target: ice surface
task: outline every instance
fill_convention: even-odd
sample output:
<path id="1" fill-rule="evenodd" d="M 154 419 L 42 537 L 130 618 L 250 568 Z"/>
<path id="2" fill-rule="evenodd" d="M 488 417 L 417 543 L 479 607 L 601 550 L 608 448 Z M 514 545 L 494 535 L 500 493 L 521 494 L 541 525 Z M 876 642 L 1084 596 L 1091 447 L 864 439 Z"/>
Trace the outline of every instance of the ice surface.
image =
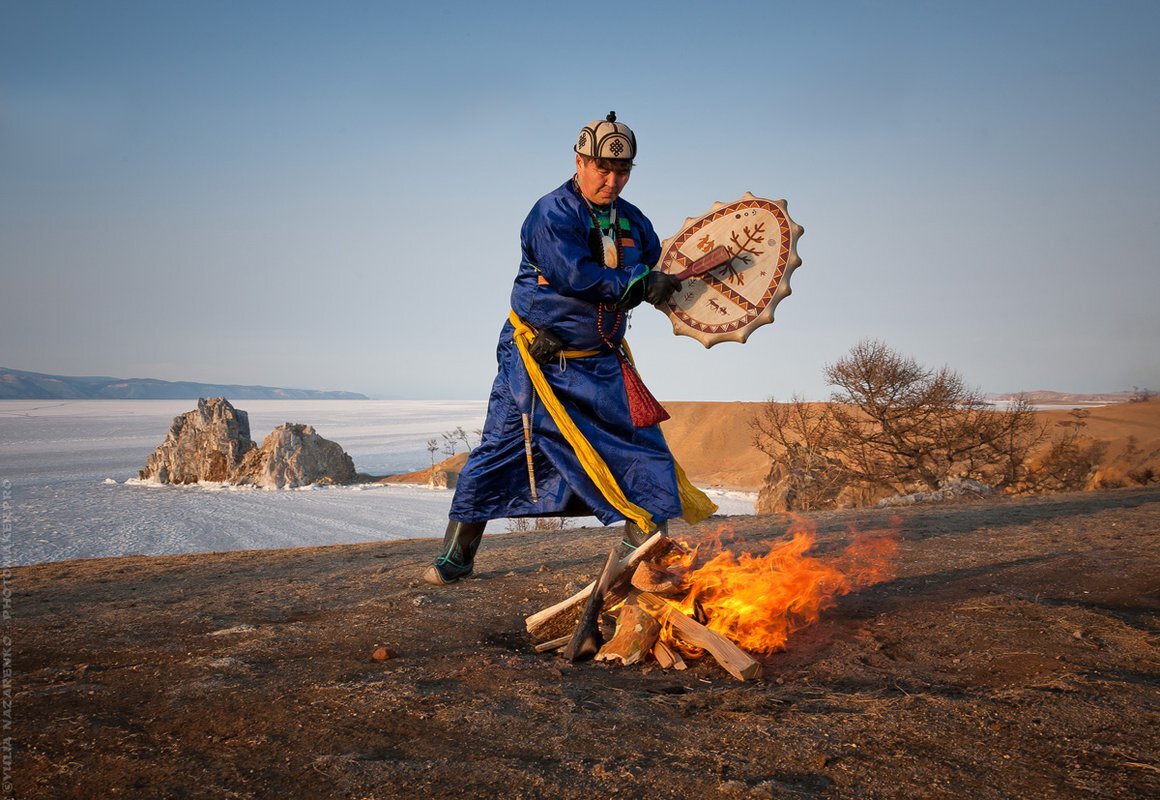
<path id="1" fill-rule="evenodd" d="M 192 401 L 0 401 L 0 479 L 9 491 L 11 547 L 2 554 L 5 565 L 131 554 L 149 555 L 335 544 L 442 535 L 452 492 L 416 486 L 311 487 L 301 491 L 268 491 L 215 486 L 165 486 L 142 484 L 134 479 L 151 451 L 163 440 L 174 417 L 193 408 Z M 430 464 L 426 441 L 460 425 L 469 432 L 482 427 L 486 407 L 484 402 L 394 401 L 250 401 L 239 404 L 249 415 L 252 436 L 257 443 L 282 422 L 307 423 L 350 453 L 358 471 L 381 475 L 420 469 Z M 736 492 L 709 492 L 724 514 L 752 514 L 755 496 Z M 489 526 L 494 531 L 507 530 L 502 520 Z"/>

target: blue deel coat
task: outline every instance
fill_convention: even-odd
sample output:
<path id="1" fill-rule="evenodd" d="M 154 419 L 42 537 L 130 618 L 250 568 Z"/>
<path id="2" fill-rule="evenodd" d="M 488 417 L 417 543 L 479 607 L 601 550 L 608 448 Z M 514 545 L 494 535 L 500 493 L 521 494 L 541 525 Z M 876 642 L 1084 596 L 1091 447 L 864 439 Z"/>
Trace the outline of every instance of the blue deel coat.
<path id="1" fill-rule="evenodd" d="M 650 512 L 657 522 L 680 516 L 681 508 L 673 459 L 658 425 L 639 429 L 632 424 L 619 358 L 611 347 L 620 345 L 628 321 L 612 307 L 660 258 L 660 242 L 649 220 L 633 205 L 621 199 L 616 200 L 622 265 L 611 270 L 602 266 L 600 237 L 587 206 L 571 179 L 535 203 L 521 231 L 522 258 L 510 301 L 516 314 L 535 329 L 552 329 L 567 349 L 600 351 L 594 356 L 553 361 L 543 366 L 543 373 L 573 421 L 609 467 L 628 500 Z M 510 517 L 594 515 L 605 525 L 625 519 L 609 504 L 590 479 L 534 391 L 514 340 L 510 321 L 501 330 L 497 349 L 498 373 L 492 387 L 481 443 L 471 454 L 460 473 L 449 517 L 463 523 Z M 538 500 L 533 501 L 529 483 L 522 414 L 530 415 L 534 471 Z"/>

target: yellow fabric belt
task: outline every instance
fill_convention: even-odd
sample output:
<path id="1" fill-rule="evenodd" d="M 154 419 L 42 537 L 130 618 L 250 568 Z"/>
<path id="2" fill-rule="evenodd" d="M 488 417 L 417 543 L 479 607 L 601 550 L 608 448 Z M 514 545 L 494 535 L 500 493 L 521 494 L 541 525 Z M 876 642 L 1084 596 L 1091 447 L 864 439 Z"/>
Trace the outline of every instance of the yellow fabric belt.
<path id="1" fill-rule="evenodd" d="M 643 531 L 650 532 L 655 529 L 649 512 L 628 500 L 605 462 L 574 423 L 544 375 L 540 366 L 530 355 L 529 348 L 536 333 L 512 310 L 508 317 L 515 329 L 514 341 L 537 394 L 563 436 L 575 453 L 583 469 L 610 504 Z M 673 459 L 682 509 L 682 518 L 690 524 L 697 524 L 715 512 L 718 508 L 706 495 L 689 482 L 682 467 Z M 561 353 L 566 357 L 584 357 L 594 355 L 601 351 L 565 351 Z M 576 352 L 584 355 L 568 355 Z"/>

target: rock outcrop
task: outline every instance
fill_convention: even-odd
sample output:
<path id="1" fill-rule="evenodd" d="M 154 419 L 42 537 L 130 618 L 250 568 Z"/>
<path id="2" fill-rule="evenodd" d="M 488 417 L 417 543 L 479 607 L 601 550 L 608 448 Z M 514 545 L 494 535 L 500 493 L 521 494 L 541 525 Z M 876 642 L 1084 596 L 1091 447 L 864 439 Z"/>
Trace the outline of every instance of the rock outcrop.
<path id="1" fill-rule="evenodd" d="M 826 508 L 851 508 L 869 505 L 883 495 L 883 490 L 876 493 L 868 487 L 841 483 L 823 469 L 811 474 L 789 467 L 778 461 L 773 461 L 755 502 L 755 515 L 769 515 Z"/>
<path id="2" fill-rule="evenodd" d="M 264 488 L 295 488 L 312 484 L 342 484 L 355 482 L 358 477 L 351 457 L 336 443 L 321 437 L 310 425 L 286 423 L 273 430 L 258 448 L 251 438 L 248 416 L 245 411 L 237 410 L 223 397 L 199 400 L 197 408 L 175 418 L 165 440 L 148 458 L 145 468 L 139 471 L 140 479 L 162 483 L 189 484 L 204 481 L 258 486 Z"/>
<path id="3" fill-rule="evenodd" d="M 770 470 L 755 502 L 755 515 L 770 515 L 787 512 L 794 510 L 794 502 L 796 493 L 788 470 L 780 462 L 771 463 Z"/>
<path id="4" fill-rule="evenodd" d="M 973 500 L 993 496 L 994 492 L 993 488 L 981 482 L 966 478 L 956 478 L 944 482 L 938 490 L 884 498 L 876 504 L 879 508 L 964 500 Z"/>
<path id="5" fill-rule="evenodd" d="M 966 478 L 958 478 L 944 482 L 937 491 L 929 491 L 897 496 L 886 496 L 890 490 L 883 486 L 871 486 L 857 483 L 843 484 L 836 483 L 824 488 L 810 485 L 801 474 L 775 462 L 771 466 L 770 471 L 755 503 L 755 514 L 766 515 L 823 508 L 850 509 L 876 506 L 880 508 L 886 507 L 977 499 L 991 496 L 995 493 L 991 486 Z M 807 492 L 809 496 L 802 498 L 802 492 Z"/>
<path id="6" fill-rule="evenodd" d="M 352 458 L 337 443 L 319 436 L 311 425 L 285 423 L 272 431 L 265 439 L 261 447 L 250 451 L 230 476 L 230 482 L 241 485 L 253 485 L 265 488 L 295 488 L 312 484 L 342 484 L 354 482 L 357 477 Z"/>
<path id="7" fill-rule="evenodd" d="M 223 396 L 211 399 L 199 398 L 196 410 L 175 417 L 164 442 L 148 457 L 146 467 L 138 472 L 141 479 L 163 483 L 188 484 L 203 481 L 219 482 L 228 480 L 231 473 L 255 446 L 250 436 L 249 420 L 246 412 L 235 409 Z"/>

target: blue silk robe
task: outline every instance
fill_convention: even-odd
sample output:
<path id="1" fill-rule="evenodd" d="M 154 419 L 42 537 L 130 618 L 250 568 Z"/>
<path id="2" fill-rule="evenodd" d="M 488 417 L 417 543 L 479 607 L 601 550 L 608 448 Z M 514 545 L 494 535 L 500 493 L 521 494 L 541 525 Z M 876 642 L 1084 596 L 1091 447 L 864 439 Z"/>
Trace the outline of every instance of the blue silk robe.
<path id="1" fill-rule="evenodd" d="M 651 513 L 657 522 L 680 516 L 681 506 L 672 457 L 659 427 L 635 428 L 631 420 L 620 362 L 613 349 L 623 338 L 627 320 L 612 307 L 660 258 L 660 242 L 649 220 L 633 205 L 621 199 L 616 200 L 622 265 L 611 270 L 602 266 L 600 237 L 586 204 L 571 179 L 536 203 L 524 222 L 521 234 L 522 257 L 510 301 L 515 313 L 535 329 L 551 328 L 568 349 L 600 351 L 597 355 L 544 364 L 543 373 L 579 429 L 605 461 L 628 499 Z M 461 471 L 449 517 L 460 522 L 481 522 L 495 518 L 592 514 L 606 525 L 625 518 L 602 497 L 535 393 L 514 341 L 510 321 L 502 328 L 497 349 L 498 374 L 492 387 L 482 439 Z M 538 501 L 531 499 L 522 414 L 530 414 L 534 470 Z"/>

